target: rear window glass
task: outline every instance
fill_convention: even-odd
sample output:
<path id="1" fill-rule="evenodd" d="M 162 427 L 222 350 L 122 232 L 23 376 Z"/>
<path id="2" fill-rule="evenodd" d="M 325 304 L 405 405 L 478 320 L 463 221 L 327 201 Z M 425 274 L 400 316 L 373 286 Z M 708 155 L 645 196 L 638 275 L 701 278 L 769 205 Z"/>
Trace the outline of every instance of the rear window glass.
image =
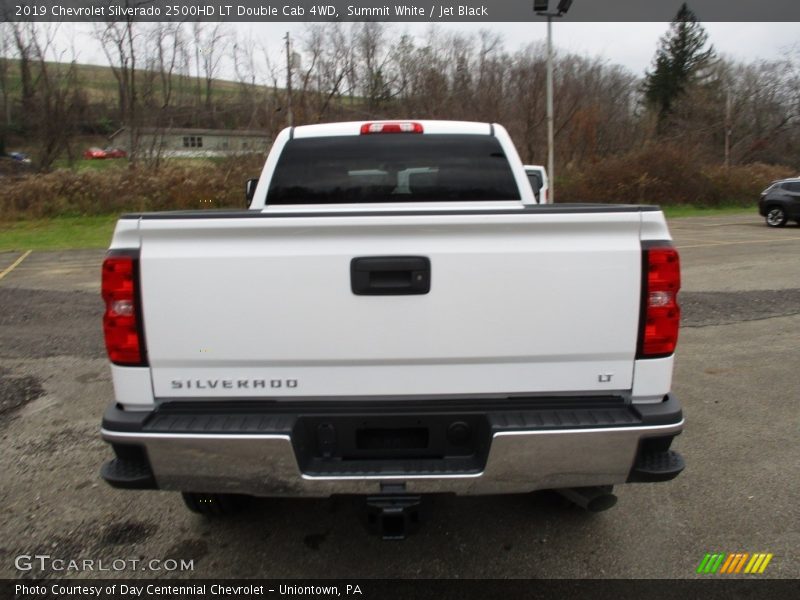
<path id="1" fill-rule="evenodd" d="M 280 156 L 270 184 L 267 199 L 268 204 L 322 204 L 438 201 L 489 201 L 520 200 L 520 195 L 509 164 L 497 139 L 487 135 L 373 134 L 369 135 L 293 139 L 288 142 Z"/>

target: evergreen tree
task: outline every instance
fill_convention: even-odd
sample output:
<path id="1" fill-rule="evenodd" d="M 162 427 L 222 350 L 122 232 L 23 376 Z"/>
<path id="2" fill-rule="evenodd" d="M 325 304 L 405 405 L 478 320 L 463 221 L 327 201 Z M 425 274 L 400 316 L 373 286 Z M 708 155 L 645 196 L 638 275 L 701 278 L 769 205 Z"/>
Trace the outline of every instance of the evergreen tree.
<path id="1" fill-rule="evenodd" d="M 709 36 L 685 2 L 683 3 L 670 26 L 669 30 L 660 40 L 660 44 L 654 59 L 654 70 L 646 73 L 644 88 L 645 99 L 648 105 L 658 112 L 660 124 L 670 114 L 674 102 L 694 81 L 703 68 L 714 58 L 713 45 L 704 50 Z"/>

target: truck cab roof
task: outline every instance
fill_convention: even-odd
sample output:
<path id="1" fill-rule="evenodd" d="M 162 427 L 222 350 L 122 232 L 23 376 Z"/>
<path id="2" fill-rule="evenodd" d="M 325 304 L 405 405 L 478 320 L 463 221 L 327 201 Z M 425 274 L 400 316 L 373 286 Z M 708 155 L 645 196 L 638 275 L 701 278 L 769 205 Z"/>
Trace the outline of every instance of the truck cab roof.
<path id="1" fill-rule="evenodd" d="M 332 136 L 361 135 L 361 128 L 366 125 L 415 124 L 421 126 L 421 134 L 482 134 L 491 135 L 494 128 L 493 124 L 486 123 L 462 121 L 430 120 L 395 120 L 356 121 L 308 125 L 294 127 L 291 131 L 292 137 L 297 138 L 323 137 Z"/>

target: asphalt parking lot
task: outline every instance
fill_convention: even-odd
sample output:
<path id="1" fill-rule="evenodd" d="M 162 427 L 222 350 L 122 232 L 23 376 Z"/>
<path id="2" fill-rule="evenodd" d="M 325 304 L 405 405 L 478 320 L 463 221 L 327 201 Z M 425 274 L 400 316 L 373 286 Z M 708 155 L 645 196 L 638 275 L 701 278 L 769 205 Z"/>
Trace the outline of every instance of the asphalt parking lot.
<path id="1" fill-rule="evenodd" d="M 33 252 L 9 271 L 21 253 L 0 253 L 0 559 L 0 577 L 58 577 L 53 571 L 23 573 L 15 569 L 14 558 L 24 553 L 66 558 L 194 559 L 194 570 L 180 575 L 195 577 L 353 577 L 472 578 L 579 577 L 690 578 L 706 552 L 769 552 L 775 554 L 763 577 L 800 578 L 800 442 L 800 387 L 797 375 L 800 351 L 800 226 L 769 230 L 757 215 L 680 218 L 669 223 L 683 261 L 683 321 L 673 388 L 683 403 L 687 427 L 674 446 L 686 457 L 687 470 L 672 483 L 618 486 L 619 503 L 612 510 L 594 516 L 564 505 L 548 494 L 476 498 L 437 497 L 430 500 L 428 520 L 420 532 L 402 542 L 384 542 L 367 534 L 359 523 L 361 504 L 352 499 L 259 501 L 246 514 L 211 522 L 187 511 L 176 493 L 112 490 L 99 479 L 98 468 L 111 454 L 98 435 L 100 415 L 113 395 L 100 330 L 99 268 L 103 251 Z M 163 572 L 121 572 L 119 576 L 168 576 Z M 98 576 L 89 572 L 69 576 Z"/>

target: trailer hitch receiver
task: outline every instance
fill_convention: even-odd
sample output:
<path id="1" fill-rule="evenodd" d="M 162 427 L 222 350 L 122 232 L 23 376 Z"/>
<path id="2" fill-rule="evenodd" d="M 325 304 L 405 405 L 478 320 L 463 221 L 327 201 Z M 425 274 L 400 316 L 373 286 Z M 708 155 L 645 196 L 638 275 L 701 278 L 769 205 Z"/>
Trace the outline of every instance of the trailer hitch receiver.
<path id="1" fill-rule="evenodd" d="M 367 497 L 367 526 L 371 533 L 379 535 L 385 540 L 402 540 L 418 529 L 420 522 L 420 511 L 421 497 L 417 495 L 395 494 L 384 494 Z"/>

